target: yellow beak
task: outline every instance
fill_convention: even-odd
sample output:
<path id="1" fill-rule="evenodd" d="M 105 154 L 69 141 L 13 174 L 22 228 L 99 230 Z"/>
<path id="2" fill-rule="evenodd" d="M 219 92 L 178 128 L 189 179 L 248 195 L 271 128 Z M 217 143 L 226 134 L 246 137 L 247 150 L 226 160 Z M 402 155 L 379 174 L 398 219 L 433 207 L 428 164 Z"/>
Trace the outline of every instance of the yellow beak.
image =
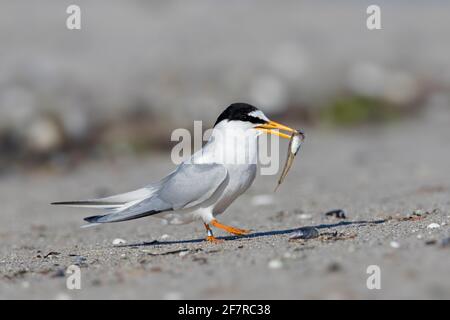
<path id="1" fill-rule="evenodd" d="M 290 139 L 292 137 L 291 136 L 284 133 L 277 131 L 280 130 L 287 131 L 292 133 L 297 131 L 296 130 L 281 124 L 274 121 L 269 121 L 268 123 L 257 126 L 256 129 L 260 130 L 266 133 L 276 135 L 286 139 Z"/>

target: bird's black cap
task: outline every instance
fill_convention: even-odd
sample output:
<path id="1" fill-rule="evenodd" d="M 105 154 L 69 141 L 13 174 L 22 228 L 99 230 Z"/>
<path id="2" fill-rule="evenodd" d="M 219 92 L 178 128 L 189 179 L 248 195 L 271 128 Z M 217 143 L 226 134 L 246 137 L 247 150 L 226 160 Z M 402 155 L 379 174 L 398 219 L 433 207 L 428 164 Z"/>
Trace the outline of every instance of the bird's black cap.
<path id="1" fill-rule="evenodd" d="M 225 109 L 219 116 L 216 121 L 214 125 L 215 127 L 219 123 L 224 120 L 233 121 L 233 120 L 238 121 L 246 121 L 257 124 L 262 124 L 267 122 L 259 117 L 251 116 L 250 113 L 258 110 L 257 108 L 249 104 L 245 103 L 234 103 Z"/>

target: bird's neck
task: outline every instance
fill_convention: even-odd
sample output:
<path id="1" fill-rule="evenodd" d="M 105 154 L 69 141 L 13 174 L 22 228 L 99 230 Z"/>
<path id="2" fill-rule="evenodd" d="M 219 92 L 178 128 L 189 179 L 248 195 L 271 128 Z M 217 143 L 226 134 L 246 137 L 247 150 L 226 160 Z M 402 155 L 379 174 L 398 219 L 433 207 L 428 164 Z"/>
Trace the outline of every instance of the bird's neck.
<path id="1" fill-rule="evenodd" d="M 206 161 L 216 163 L 227 164 L 231 165 L 236 164 L 240 165 L 253 164 L 257 164 L 257 157 L 258 145 L 257 141 L 258 133 L 256 129 L 245 128 L 229 125 L 226 126 L 215 127 L 208 142 L 205 146 L 202 158 Z"/>

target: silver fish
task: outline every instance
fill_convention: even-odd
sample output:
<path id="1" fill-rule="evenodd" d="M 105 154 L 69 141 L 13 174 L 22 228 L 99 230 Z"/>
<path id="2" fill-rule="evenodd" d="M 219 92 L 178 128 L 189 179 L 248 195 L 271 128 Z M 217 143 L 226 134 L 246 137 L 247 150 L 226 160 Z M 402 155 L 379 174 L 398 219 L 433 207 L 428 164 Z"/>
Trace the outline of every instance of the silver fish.
<path id="1" fill-rule="evenodd" d="M 291 167 L 294 159 L 298 152 L 305 138 L 305 134 L 300 130 L 299 130 L 295 132 L 291 135 L 290 143 L 289 141 L 288 153 L 286 161 L 277 185 L 275 189 L 275 192 L 284 180 L 287 175 L 287 174 Z"/>

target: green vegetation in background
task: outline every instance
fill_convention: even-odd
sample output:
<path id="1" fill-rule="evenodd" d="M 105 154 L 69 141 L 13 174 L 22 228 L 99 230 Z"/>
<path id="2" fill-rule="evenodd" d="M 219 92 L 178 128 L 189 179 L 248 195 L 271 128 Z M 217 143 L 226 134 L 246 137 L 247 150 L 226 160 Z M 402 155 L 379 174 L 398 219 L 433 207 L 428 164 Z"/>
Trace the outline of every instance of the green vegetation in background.
<path id="1" fill-rule="evenodd" d="M 368 123 L 381 123 L 398 119 L 400 115 L 399 109 L 395 106 L 379 99 L 361 96 L 347 96 L 338 98 L 321 110 L 320 117 L 320 121 L 328 124 L 340 126 L 350 126 Z"/>

